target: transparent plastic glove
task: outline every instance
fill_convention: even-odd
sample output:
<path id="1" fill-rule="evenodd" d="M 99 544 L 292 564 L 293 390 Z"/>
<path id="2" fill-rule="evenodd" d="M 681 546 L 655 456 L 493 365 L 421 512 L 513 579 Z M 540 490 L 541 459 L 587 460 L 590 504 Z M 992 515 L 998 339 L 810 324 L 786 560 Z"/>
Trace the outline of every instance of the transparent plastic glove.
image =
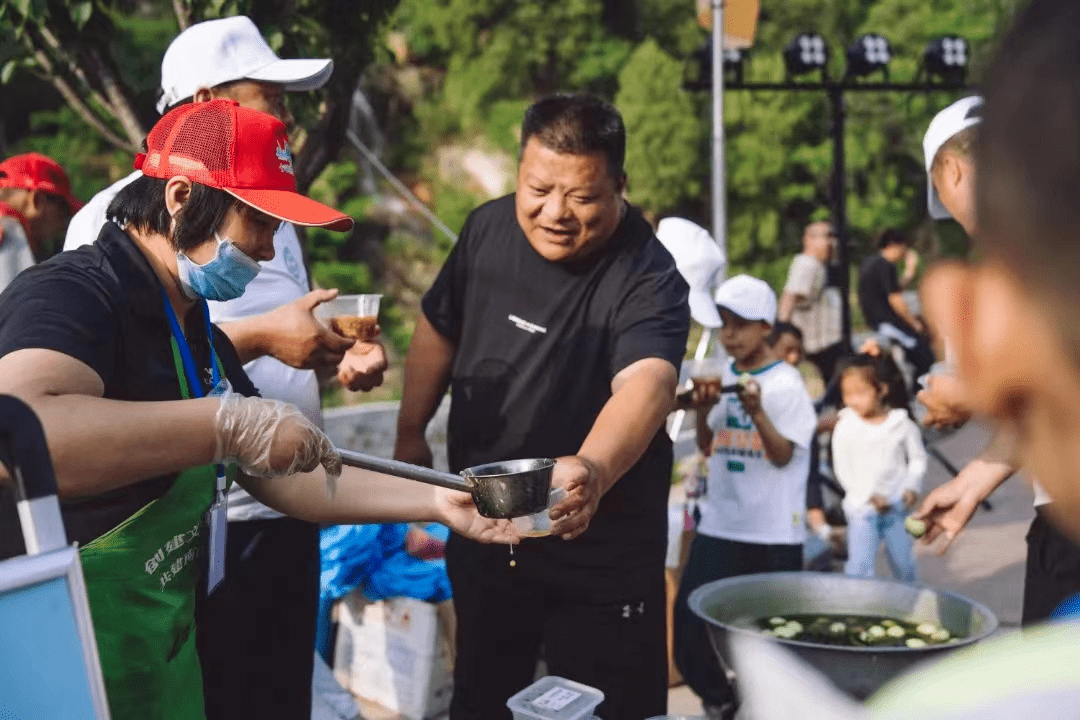
<path id="1" fill-rule="evenodd" d="M 227 463 L 235 462 L 242 472 L 253 477 L 268 478 L 280 477 L 313 470 L 320 464 L 325 467 L 330 491 L 333 492 L 333 482 L 341 475 L 342 461 L 328 437 L 314 425 L 294 406 L 279 401 L 243 396 L 229 392 L 222 399 L 216 418 L 216 443 L 215 462 Z"/>

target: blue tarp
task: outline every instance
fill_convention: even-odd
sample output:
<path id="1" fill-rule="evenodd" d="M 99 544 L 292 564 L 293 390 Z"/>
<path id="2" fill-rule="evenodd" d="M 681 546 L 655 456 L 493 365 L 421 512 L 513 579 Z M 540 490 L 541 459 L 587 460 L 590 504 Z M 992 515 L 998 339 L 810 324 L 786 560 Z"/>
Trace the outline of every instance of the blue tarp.
<path id="1" fill-rule="evenodd" d="M 432 602 L 440 602 L 452 596 L 444 560 L 420 560 L 406 553 L 407 523 L 376 525 L 344 525 L 328 526 L 321 531 L 321 592 L 316 644 L 316 649 L 329 663 L 330 631 L 329 613 L 332 602 L 360 587 L 368 599 L 375 601 L 393 597 L 409 597 Z M 432 523 L 424 528 L 428 534 L 445 541 L 450 533 L 446 527 Z"/>
<path id="2" fill-rule="evenodd" d="M 371 601 L 403 596 L 434 602 L 443 601 L 452 596 L 444 560 L 419 560 L 407 554 L 405 547 L 408 525 L 404 523 L 377 525 L 342 525 L 326 527 L 321 532 L 321 554 L 322 558 L 321 587 L 323 594 L 337 599 L 362 586 L 364 594 Z M 445 541 L 449 531 L 439 524 L 426 527 L 427 532 Z"/>

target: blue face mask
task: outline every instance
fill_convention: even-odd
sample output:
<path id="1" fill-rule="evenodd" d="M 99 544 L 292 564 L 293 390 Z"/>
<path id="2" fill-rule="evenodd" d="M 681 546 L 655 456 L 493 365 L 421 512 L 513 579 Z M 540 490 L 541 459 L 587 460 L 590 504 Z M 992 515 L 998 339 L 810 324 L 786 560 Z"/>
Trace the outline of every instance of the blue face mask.
<path id="1" fill-rule="evenodd" d="M 201 298 L 216 301 L 226 301 L 236 299 L 242 295 L 246 287 L 260 271 L 261 265 L 238 249 L 230 238 L 221 238 L 215 230 L 214 235 L 218 243 L 215 257 L 203 265 L 199 265 L 182 253 L 177 253 L 179 277 L 184 294 L 191 299 Z"/>

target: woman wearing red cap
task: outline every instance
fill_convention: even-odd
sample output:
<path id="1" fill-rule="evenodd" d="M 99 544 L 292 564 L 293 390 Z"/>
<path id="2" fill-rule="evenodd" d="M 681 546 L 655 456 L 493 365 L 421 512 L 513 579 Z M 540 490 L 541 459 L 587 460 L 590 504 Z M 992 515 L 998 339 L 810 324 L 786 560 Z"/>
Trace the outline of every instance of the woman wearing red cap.
<path id="1" fill-rule="evenodd" d="M 296 193 L 285 126 L 274 118 L 223 100 L 182 106 L 163 117 L 147 137 L 148 150 L 135 161 L 145 175 L 121 191 L 108 210 L 113 218 L 94 245 L 65 253 L 20 275 L 0 297 L 0 393 L 16 394 L 31 405 L 42 419 L 53 458 L 69 537 L 78 540 L 113 718 L 184 719 L 204 717 L 193 615 L 197 584 L 204 574 L 209 591 L 220 581 L 224 491 L 233 478 L 270 507 L 310 521 L 344 523 L 435 519 L 480 540 L 510 540 L 508 529 L 478 516 L 466 495 L 350 468 L 343 469 L 330 441 L 292 406 L 259 398 L 226 336 L 209 323 L 205 301 L 236 298 L 273 252 L 272 236 L 279 221 L 344 230 L 352 226 L 351 218 Z"/>

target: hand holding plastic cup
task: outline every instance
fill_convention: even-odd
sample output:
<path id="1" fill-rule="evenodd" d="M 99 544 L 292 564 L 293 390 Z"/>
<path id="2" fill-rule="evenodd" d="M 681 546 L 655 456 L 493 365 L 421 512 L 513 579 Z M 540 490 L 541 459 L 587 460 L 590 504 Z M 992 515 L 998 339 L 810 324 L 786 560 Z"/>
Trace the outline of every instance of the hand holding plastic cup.
<path id="1" fill-rule="evenodd" d="M 315 307 L 315 316 L 327 323 L 334 332 L 344 337 L 366 342 L 374 340 L 377 336 L 378 314 L 382 294 L 362 294 L 358 295 L 341 295 Z"/>
<path id="2" fill-rule="evenodd" d="M 548 506 L 543 510 L 534 514 L 515 518 L 511 520 L 519 535 L 523 537 L 543 537 L 551 534 L 552 522 L 549 513 L 552 507 L 568 495 L 561 486 L 550 489 Z"/>

